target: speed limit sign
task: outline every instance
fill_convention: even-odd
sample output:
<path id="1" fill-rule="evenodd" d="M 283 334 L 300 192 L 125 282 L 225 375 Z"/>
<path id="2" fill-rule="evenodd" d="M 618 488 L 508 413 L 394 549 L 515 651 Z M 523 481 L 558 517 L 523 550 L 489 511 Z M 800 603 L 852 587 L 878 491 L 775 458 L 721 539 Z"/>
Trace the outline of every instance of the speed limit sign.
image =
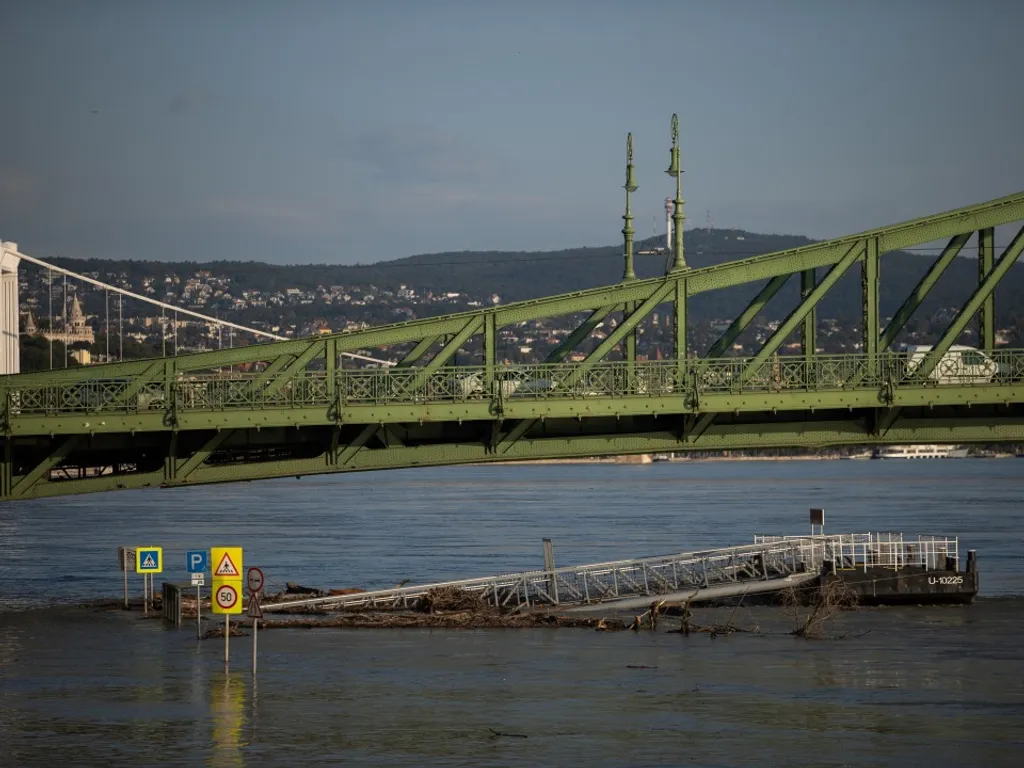
<path id="1" fill-rule="evenodd" d="M 240 595 L 241 589 L 240 579 L 227 580 L 214 578 L 212 586 L 212 611 L 216 614 L 241 614 L 243 609 Z"/>

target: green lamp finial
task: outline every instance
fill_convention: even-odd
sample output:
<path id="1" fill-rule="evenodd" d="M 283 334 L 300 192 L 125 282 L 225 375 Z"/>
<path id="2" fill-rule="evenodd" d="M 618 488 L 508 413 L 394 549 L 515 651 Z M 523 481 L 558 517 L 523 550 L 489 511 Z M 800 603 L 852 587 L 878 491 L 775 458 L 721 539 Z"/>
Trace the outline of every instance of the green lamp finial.
<path id="1" fill-rule="evenodd" d="M 623 280 L 631 280 L 637 278 L 634 267 L 633 244 L 634 230 L 632 224 L 633 218 L 631 214 L 630 194 L 638 189 L 634 177 L 632 134 L 628 133 L 627 138 L 627 151 L 626 180 L 624 186 L 626 193 L 626 206 L 623 218 L 625 223 L 622 233 L 624 237 L 624 267 Z"/>
<path id="2" fill-rule="evenodd" d="M 684 200 L 681 195 L 681 178 L 683 171 L 681 167 L 679 139 L 679 122 L 677 114 L 673 114 L 671 126 L 672 143 L 670 165 L 665 173 L 676 178 L 676 195 L 674 200 L 673 225 L 673 243 L 674 259 L 671 272 L 688 268 L 684 256 L 683 235 L 683 222 L 685 218 L 683 211 Z"/>

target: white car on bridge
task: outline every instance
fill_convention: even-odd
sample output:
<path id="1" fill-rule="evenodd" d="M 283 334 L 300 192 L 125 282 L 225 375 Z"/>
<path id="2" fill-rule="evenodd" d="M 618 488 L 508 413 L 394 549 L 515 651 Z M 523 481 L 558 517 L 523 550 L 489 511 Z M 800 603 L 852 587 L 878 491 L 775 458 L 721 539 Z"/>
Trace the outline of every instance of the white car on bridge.
<path id="1" fill-rule="evenodd" d="M 998 373 L 998 364 L 982 351 L 970 346 L 952 345 L 928 375 L 927 380 L 943 384 L 990 383 Z M 935 347 L 929 345 L 906 345 L 903 351 L 907 356 L 905 370 L 908 378 L 913 377 L 916 371 Z"/>

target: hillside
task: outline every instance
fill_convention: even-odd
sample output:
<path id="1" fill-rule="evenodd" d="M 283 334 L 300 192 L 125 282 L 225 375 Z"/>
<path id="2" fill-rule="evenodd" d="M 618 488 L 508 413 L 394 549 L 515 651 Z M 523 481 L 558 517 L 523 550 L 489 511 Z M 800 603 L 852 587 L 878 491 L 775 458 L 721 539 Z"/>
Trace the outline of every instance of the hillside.
<path id="1" fill-rule="evenodd" d="M 393 291 L 406 284 L 419 292 L 457 292 L 481 298 L 497 293 L 503 303 L 614 283 L 622 277 L 621 245 L 544 252 L 455 252 L 426 254 L 367 265 L 280 265 L 233 261 L 164 263 L 133 261 L 55 259 L 55 263 L 79 272 L 124 273 L 134 280 L 146 275 L 177 275 L 183 278 L 203 269 L 231 277 L 235 295 L 248 288 L 271 292 L 293 287 L 308 290 L 320 285 L 375 286 Z M 687 262 L 694 268 L 809 244 L 814 241 L 800 236 L 758 234 L 737 230 L 691 230 L 684 233 Z M 883 315 L 893 313 L 932 261 L 933 254 L 894 252 L 883 256 L 880 303 Z M 976 260 L 964 256 L 951 265 L 923 307 L 925 313 L 962 304 L 977 281 Z M 732 317 L 760 286 L 741 286 L 695 297 L 690 310 L 693 320 Z M 849 318 L 859 316 L 861 303 L 860 271 L 854 267 L 839 283 L 819 310 L 823 316 Z M 1024 316 L 1024 265 L 1017 264 L 997 291 L 997 307 L 1001 322 Z M 765 311 L 766 318 L 782 318 L 797 298 L 798 281 L 793 280 Z M 663 274 L 668 260 L 665 255 L 637 255 L 637 271 L 641 278 Z M 637 250 L 664 244 L 663 238 L 638 242 Z"/>

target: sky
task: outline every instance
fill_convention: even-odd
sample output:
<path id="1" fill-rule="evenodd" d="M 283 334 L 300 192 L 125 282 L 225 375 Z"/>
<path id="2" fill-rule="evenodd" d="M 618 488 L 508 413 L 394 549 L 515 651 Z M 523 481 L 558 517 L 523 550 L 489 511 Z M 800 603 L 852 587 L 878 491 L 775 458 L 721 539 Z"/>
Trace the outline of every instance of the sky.
<path id="1" fill-rule="evenodd" d="M 639 238 L 663 232 L 663 199 L 675 191 L 668 167 L 671 114 L 679 113 L 687 223 L 820 238 L 843 235 L 1024 190 L 1024 109 L 1019 32 L 1024 26 L 1024 3 L 1001 0 L 861 0 L 631 0 L 391 0 L 268 1 L 5 0 L 0 11 L 5 63 L 0 68 L 0 236 L 30 255 L 174 260 L 251 259 L 281 263 L 364 263 L 424 253 L 469 250 L 550 250 L 621 242 L 626 133 L 633 131 L 636 163 L 635 225 Z"/>

